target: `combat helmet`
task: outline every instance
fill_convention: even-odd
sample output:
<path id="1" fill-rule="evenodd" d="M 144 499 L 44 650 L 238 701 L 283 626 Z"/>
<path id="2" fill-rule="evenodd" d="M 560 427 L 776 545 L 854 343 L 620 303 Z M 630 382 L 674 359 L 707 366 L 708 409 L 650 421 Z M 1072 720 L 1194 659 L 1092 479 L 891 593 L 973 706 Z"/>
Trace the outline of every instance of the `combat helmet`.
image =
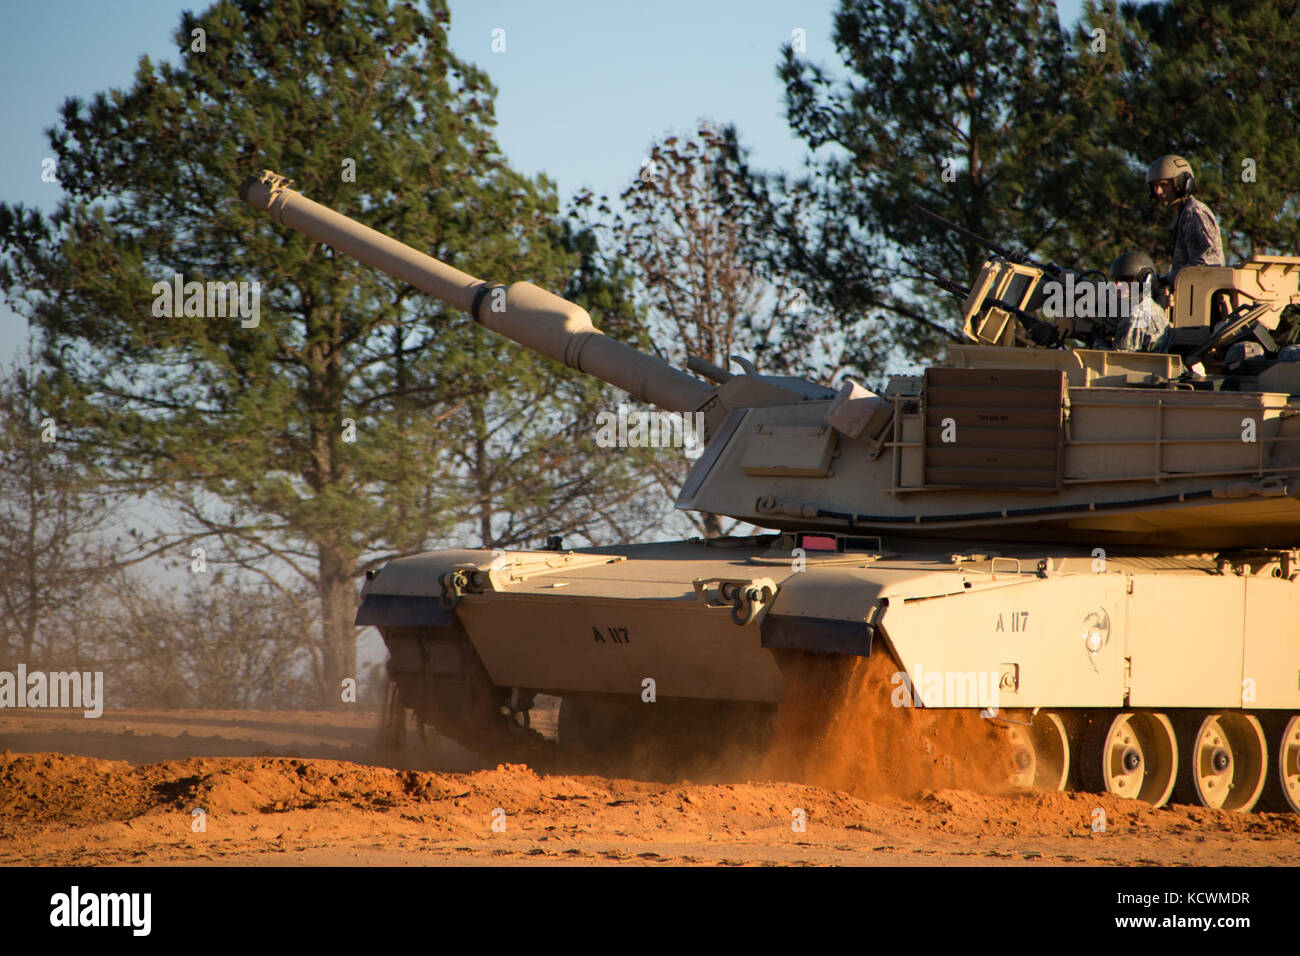
<path id="1" fill-rule="evenodd" d="M 1152 197 L 1155 197 L 1154 184 L 1159 181 L 1167 179 L 1173 181 L 1176 198 L 1186 198 L 1192 194 L 1195 188 L 1195 179 L 1189 162 L 1182 157 L 1174 154 L 1168 154 L 1157 159 L 1149 166 L 1146 177 Z"/>
<path id="2" fill-rule="evenodd" d="M 1134 281 L 1143 282 L 1155 275 L 1155 264 L 1151 257 L 1143 251 L 1131 251 L 1123 254 L 1114 260 L 1110 267 L 1110 278 L 1114 281 Z"/>

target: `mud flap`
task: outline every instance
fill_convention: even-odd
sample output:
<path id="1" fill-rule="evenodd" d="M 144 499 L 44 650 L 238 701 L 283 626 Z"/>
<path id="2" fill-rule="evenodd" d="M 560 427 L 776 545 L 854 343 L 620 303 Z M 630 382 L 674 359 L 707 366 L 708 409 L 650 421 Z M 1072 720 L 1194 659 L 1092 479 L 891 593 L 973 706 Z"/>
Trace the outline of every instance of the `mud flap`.
<path id="1" fill-rule="evenodd" d="M 456 621 L 454 612 L 443 607 L 439 596 L 425 596 L 378 594 L 366 595 L 356 614 L 354 626 L 421 627 L 451 627 Z"/>
<path id="2" fill-rule="evenodd" d="M 765 648 L 777 650 L 796 650 L 820 653 L 849 654 L 865 657 L 870 656 L 874 632 L 874 627 L 866 622 L 768 613 L 761 624 L 761 645 Z"/>

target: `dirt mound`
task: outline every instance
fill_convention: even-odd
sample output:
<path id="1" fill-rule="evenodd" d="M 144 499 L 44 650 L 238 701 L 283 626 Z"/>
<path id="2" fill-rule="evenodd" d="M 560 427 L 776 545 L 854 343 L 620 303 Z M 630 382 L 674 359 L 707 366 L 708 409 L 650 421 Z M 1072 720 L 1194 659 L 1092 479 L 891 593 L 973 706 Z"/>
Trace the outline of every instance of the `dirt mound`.
<path id="1" fill-rule="evenodd" d="M 119 819 L 144 812 L 155 802 L 144 779 L 129 772 L 129 765 L 120 762 L 54 754 L 15 754 L 5 751 L 0 757 L 0 823 L 44 824 L 57 822 L 90 823 Z"/>
<path id="2" fill-rule="evenodd" d="M 1157 810 L 1139 802 L 1092 794 L 1027 792 L 998 796 L 943 784 L 965 772 L 960 760 L 951 769 L 922 747 L 909 751 L 888 736 L 877 746 L 836 747 L 830 740 L 812 741 L 800 772 L 848 779 L 843 789 L 744 777 L 706 783 L 547 773 L 513 764 L 467 773 L 434 772 L 301 757 L 200 757 L 143 764 L 47 753 L 0 753 L 0 864 L 264 864 L 268 863 L 400 865 L 457 862 L 801 865 L 805 864 L 1175 864 L 1300 865 L 1300 815 L 1238 814 L 1181 806 Z M 256 745 L 263 732 L 303 735 L 280 715 L 248 713 L 233 730 Z M 848 792 L 875 778 L 903 790 L 918 785 L 918 772 L 941 784 L 909 798 L 882 793 L 865 800 Z M 59 731 L 89 747 L 101 747 L 103 732 L 84 721 L 80 739 L 73 724 Z M 825 708 L 832 715 L 854 705 L 853 686 Z M 122 717 L 123 734 L 157 725 Z M 885 777 L 869 777 L 860 769 L 869 758 Z M 208 733 L 215 717 L 190 725 Z M 168 717 L 179 730 L 184 716 Z"/>
<path id="3" fill-rule="evenodd" d="M 263 862 L 266 854 L 288 854 L 301 863 L 419 863 L 478 857 L 522 862 L 607 861 L 698 863 L 970 862 L 970 857 L 1044 862 L 1256 862 L 1283 865 L 1300 863 L 1300 819 L 1293 815 L 1244 815 L 1184 807 L 1158 811 L 1134 801 L 1088 794 L 1032 793 L 998 797 L 961 789 L 939 789 L 913 801 L 884 797 L 868 802 L 846 793 L 795 783 L 669 784 L 588 776 L 549 776 L 515 764 L 465 775 L 394 769 L 332 761 L 276 758 L 205 758 L 140 766 L 68 755 L 0 755 L 0 863 Z M 203 809 L 205 826 L 195 831 L 192 810 Z"/>

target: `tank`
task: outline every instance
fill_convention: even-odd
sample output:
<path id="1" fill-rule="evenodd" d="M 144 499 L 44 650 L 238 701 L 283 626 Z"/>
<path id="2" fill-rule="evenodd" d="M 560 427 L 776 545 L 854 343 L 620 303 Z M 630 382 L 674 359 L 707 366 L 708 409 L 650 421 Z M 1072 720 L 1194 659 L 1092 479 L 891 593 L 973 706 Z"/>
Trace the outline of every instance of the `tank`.
<path id="1" fill-rule="evenodd" d="M 797 661 L 830 656 L 887 657 L 912 706 L 973 711 L 1006 727 L 1015 740 L 1014 779 L 1050 790 L 1081 787 L 1162 805 L 1171 798 L 1245 812 L 1261 804 L 1300 810 L 1300 366 L 1276 337 L 1287 305 L 1300 305 L 1300 257 L 1257 256 L 1234 268 L 1185 268 L 1169 292 L 1171 331 L 1166 353 L 1063 346 L 1091 337 L 1105 317 L 1053 316 L 1041 307 L 1048 284 L 1076 277 L 1011 256 L 992 255 L 961 298 L 966 339 L 921 375 L 893 377 L 883 392 L 762 374 L 742 359 L 735 375 L 693 358 L 687 372 L 602 335 L 582 308 L 525 282 L 505 287 L 474 278 L 304 197 L 274 172 L 244 182 L 239 197 L 281 223 L 471 314 L 481 325 L 668 412 L 698 416 L 705 437 L 675 507 L 731 516 L 771 531 L 753 536 L 565 550 L 559 540 L 538 551 L 444 550 L 397 559 L 367 577 L 355 623 L 378 628 L 388 646 L 394 717 L 407 713 L 486 755 L 528 752 L 544 743 L 527 729 L 539 694 L 560 698 L 558 747 L 617 750 L 656 732 L 723 746 L 760 728 L 788 694 Z"/>

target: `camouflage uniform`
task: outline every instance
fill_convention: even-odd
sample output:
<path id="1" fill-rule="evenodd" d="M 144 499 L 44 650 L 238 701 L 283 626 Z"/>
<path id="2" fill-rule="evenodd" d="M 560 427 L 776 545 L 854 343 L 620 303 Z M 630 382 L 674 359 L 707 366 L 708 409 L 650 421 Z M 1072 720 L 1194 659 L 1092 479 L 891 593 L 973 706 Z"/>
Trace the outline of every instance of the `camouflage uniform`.
<path id="1" fill-rule="evenodd" d="M 1171 332 L 1166 312 L 1150 296 L 1149 287 L 1144 287 L 1143 294 L 1137 303 L 1130 308 L 1126 301 L 1122 308 L 1122 314 L 1117 324 L 1114 340 L 1114 346 L 1116 350 L 1143 352 L 1163 352 L 1167 350 Z"/>
<path id="2" fill-rule="evenodd" d="M 1193 196 L 1181 202 L 1171 231 L 1173 243 L 1171 278 L 1187 266 L 1221 266 L 1225 264 L 1222 248 L 1218 220 L 1210 208 Z"/>

